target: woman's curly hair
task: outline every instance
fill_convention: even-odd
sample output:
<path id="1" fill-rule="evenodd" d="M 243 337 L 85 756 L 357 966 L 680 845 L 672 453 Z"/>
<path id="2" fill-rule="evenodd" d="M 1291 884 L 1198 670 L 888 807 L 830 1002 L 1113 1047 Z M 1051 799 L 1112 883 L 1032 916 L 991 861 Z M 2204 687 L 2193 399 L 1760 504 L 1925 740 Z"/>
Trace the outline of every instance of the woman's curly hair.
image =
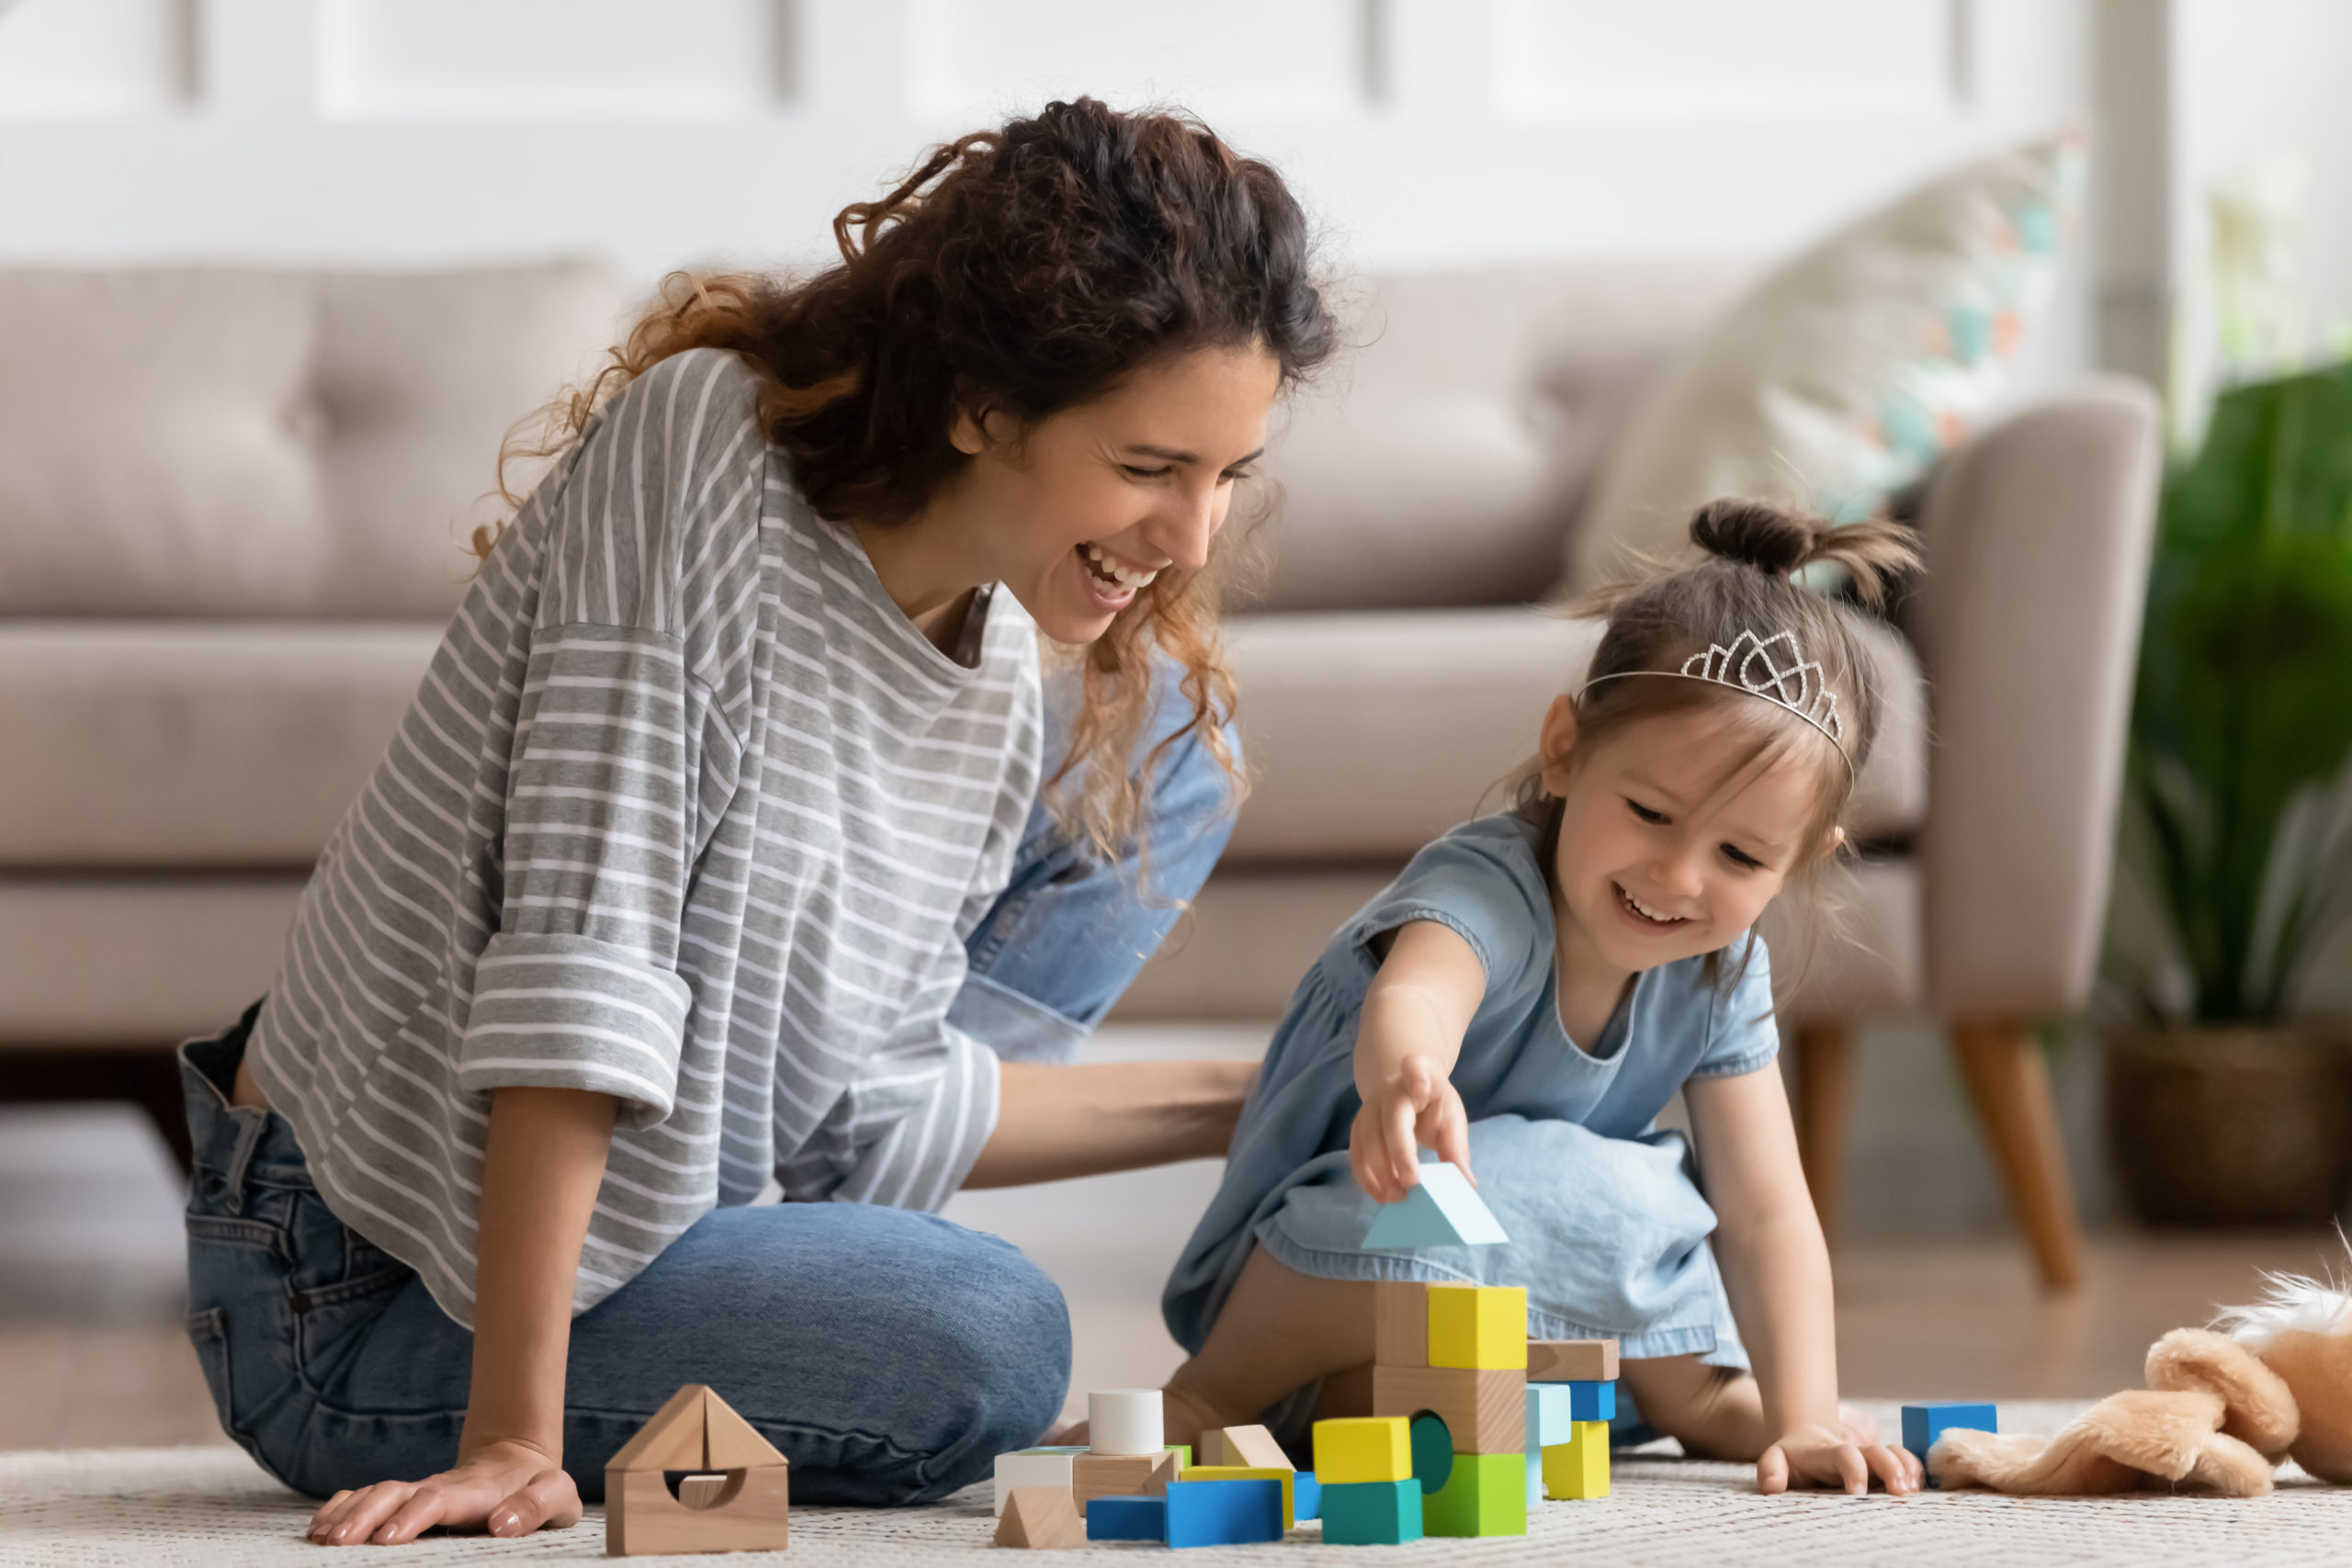
<path id="1" fill-rule="evenodd" d="M 768 379 L 758 411 L 769 439 L 789 455 L 801 495 L 820 517 L 887 525 L 910 520 L 969 458 L 948 439 L 957 412 L 1004 412 L 1022 428 L 1107 394 L 1143 366 L 1199 348 L 1258 346 L 1275 357 L 1285 389 L 1332 354 L 1339 330 L 1313 268 L 1305 213 L 1270 164 L 1238 155 L 1197 119 L 1174 112 L 1122 113 L 1084 96 L 936 148 L 881 199 L 845 207 L 832 223 L 841 262 L 808 277 L 673 275 L 598 375 L 543 410 L 536 440 L 517 434 L 501 459 L 544 457 L 571 444 L 605 399 L 662 358 L 699 346 L 737 351 Z M 1222 534 L 1204 570 L 1163 570 L 1099 640 L 1078 651 L 1083 689 L 1066 758 L 1046 786 L 1062 819 L 1113 853 L 1137 836 L 1140 788 L 1164 752 L 1193 735 L 1225 766 L 1238 805 L 1243 781 L 1223 732 L 1236 696 L 1216 622 L 1221 566 L 1236 542 Z M 1152 647 L 1179 660 L 1191 716 L 1132 769 L 1128 761 L 1153 711 Z"/>

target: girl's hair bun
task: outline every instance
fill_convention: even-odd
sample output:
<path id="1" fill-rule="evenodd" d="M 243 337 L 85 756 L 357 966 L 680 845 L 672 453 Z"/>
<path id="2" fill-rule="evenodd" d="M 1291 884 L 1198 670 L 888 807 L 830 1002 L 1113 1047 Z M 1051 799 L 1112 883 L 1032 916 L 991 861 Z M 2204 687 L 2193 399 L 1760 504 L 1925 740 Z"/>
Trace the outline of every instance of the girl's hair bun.
<path id="1" fill-rule="evenodd" d="M 1822 530 L 1816 523 L 1802 515 L 1753 499 L 1727 498 L 1708 502 L 1694 513 L 1690 527 L 1690 540 L 1713 557 L 1751 567 L 1777 577 L 1786 577 L 1814 558 Z"/>

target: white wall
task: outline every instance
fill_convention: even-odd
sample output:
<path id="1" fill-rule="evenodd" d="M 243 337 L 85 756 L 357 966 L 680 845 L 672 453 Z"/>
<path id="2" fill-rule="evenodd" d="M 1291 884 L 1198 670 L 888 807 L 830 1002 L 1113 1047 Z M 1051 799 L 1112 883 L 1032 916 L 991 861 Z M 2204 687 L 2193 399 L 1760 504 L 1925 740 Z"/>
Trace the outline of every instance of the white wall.
<path id="1" fill-rule="evenodd" d="M 23 0 L 0 20 L 0 260 L 438 264 L 585 251 L 606 254 L 641 281 L 686 261 L 801 259 L 820 253 L 831 215 L 936 140 L 1080 89 L 1125 104 L 1163 96 L 1192 105 L 1239 145 L 1279 160 L 1351 266 L 1418 265 L 1587 252 L 1776 252 L 1972 151 L 2089 117 L 2086 0 L 1188 0 L 1182 6 L 1075 0 Z M 2088 333 L 2077 287 L 2044 353 L 2055 364 L 2081 363 Z"/>

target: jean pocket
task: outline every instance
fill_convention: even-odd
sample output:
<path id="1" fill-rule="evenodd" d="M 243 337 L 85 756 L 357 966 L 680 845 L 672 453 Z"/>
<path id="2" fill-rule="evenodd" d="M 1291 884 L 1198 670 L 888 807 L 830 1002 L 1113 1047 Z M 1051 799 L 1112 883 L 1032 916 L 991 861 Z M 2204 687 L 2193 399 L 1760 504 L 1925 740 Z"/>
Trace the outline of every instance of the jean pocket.
<path id="1" fill-rule="evenodd" d="M 194 1348 L 223 1431 L 251 1453 L 254 1443 L 237 1422 L 225 1314 L 217 1306 L 191 1314 L 186 1320 L 187 1332 Z"/>

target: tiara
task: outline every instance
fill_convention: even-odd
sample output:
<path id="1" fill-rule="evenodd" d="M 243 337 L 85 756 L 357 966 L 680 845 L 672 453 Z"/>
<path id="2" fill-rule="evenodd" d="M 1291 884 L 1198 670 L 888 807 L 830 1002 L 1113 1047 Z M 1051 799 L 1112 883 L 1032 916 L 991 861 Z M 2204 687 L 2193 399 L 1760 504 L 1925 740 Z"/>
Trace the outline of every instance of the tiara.
<path id="1" fill-rule="evenodd" d="M 1693 654 L 1676 671 L 1623 671 L 1591 678 L 1585 687 L 1639 674 L 1707 681 L 1770 701 L 1796 715 L 1829 739 L 1851 772 L 1852 759 L 1846 748 L 1843 725 L 1835 692 L 1830 689 L 1820 663 L 1804 660 L 1792 633 L 1785 630 L 1765 638 L 1749 630 L 1743 630 L 1728 648 L 1712 643 L 1705 652 Z"/>

